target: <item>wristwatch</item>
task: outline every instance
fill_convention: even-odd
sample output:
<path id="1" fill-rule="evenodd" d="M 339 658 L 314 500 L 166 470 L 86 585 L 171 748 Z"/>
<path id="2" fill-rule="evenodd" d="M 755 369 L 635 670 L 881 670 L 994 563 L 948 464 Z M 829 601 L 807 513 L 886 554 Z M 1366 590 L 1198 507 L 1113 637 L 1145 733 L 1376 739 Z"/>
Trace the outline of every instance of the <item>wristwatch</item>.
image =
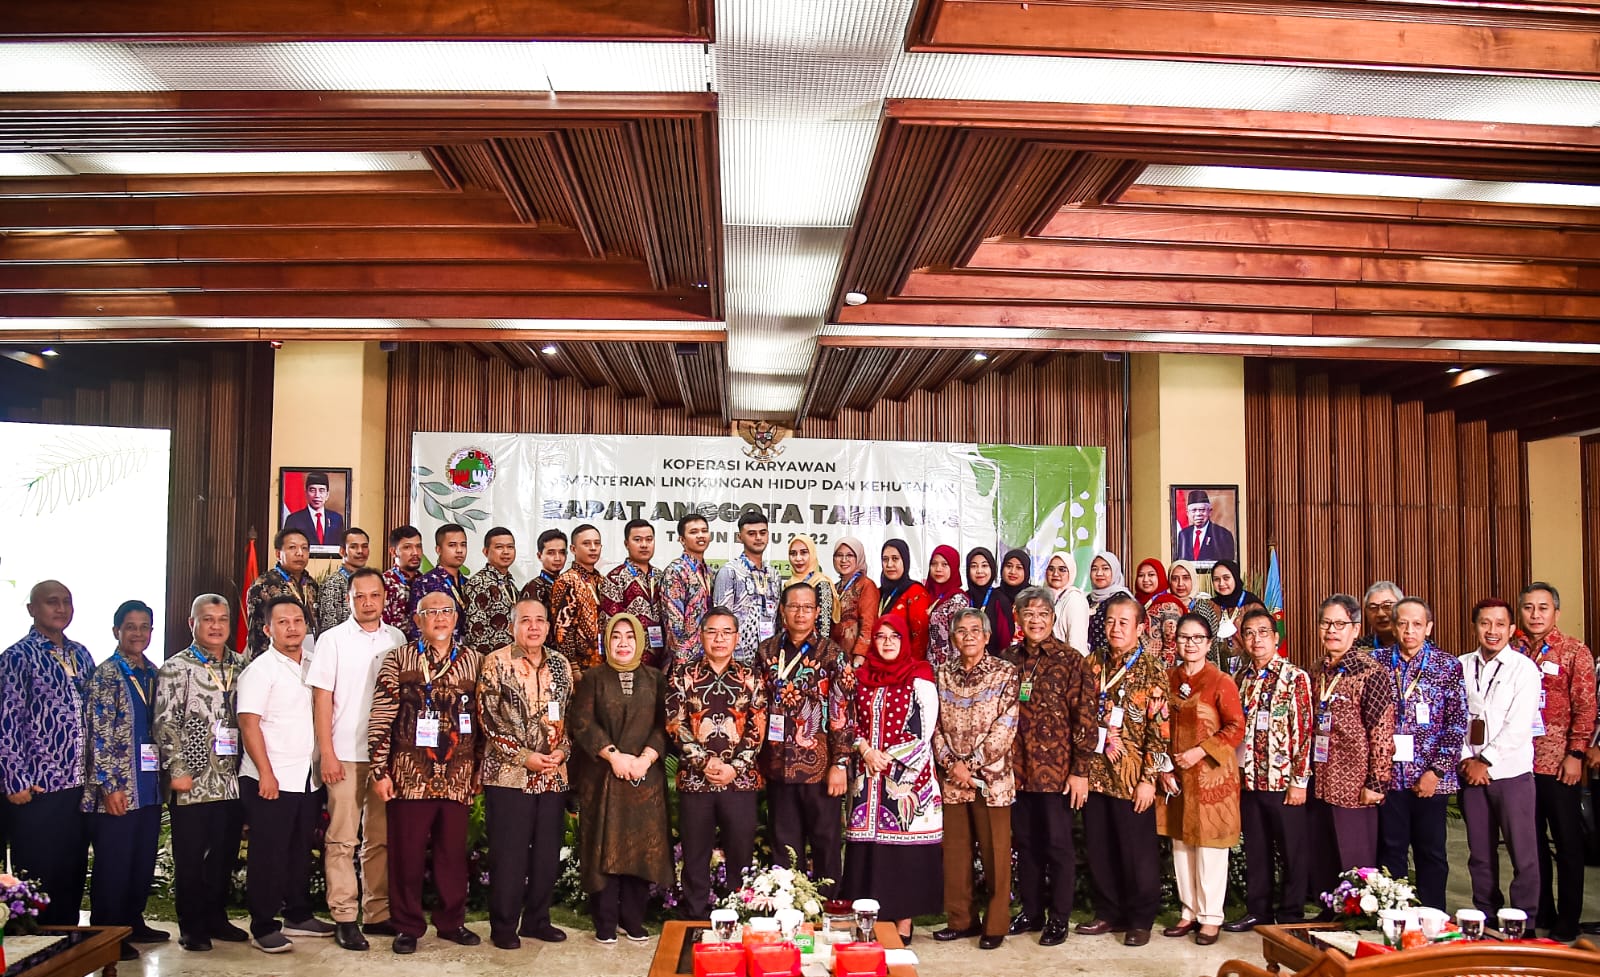
<path id="1" fill-rule="evenodd" d="M 1567 751 L 1567 756 L 1574 759 L 1583 760 L 1586 758 L 1585 752 L 1581 750 L 1573 749 Z"/>

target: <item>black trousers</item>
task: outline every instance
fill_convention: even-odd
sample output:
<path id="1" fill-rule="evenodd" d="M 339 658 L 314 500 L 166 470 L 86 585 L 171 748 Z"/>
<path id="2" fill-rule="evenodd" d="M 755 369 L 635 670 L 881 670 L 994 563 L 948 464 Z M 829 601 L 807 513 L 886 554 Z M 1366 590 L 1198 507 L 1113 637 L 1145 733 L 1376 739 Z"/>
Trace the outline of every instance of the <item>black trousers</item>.
<path id="1" fill-rule="evenodd" d="M 1309 854 L 1306 848 L 1306 805 L 1285 805 L 1286 792 L 1243 790 L 1241 794 L 1241 821 L 1246 864 L 1246 908 L 1249 915 L 1282 922 L 1303 920 L 1306 900 Z M 1274 866 L 1281 871 L 1282 889 L 1274 910 Z"/>
<path id="2" fill-rule="evenodd" d="M 1118 926 L 1134 930 L 1150 930 L 1160 908 L 1161 896 L 1160 849 L 1157 840 L 1154 806 L 1135 814 L 1132 802 L 1091 790 L 1085 806 L 1085 834 L 1096 916 Z"/>
<path id="3" fill-rule="evenodd" d="M 1421 798 L 1409 790 L 1389 790 L 1379 810 L 1379 839 L 1378 862 L 1393 878 L 1402 879 L 1408 875 L 1408 853 L 1413 856 L 1416 865 L 1417 895 L 1422 905 L 1446 911 L 1445 892 L 1449 866 L 1446 850 L 1446 817 L 1449 795 L 1436 793 L 1432 798 Z"/>
<path id="4" fill-rule="evenodd" d="M 713 849 L 719 842 L 724 854 L 729 886 L 736 885 L 751 862 L 757 823 L 757 794 L 751 790 L 723 790 L 710 792 L 684 792 L 679 794 L 679 829 L 683 855 L 682 881 L 686 908 L 690 919 L 708 919 L 710 910 L 710 860 Z"/>
<path id="5" fill-rule="evenodd" d="M 1575 939 L 1578 935 L 1583 900 L 1585 859 L 1581 806 L 1581 784 L 1565 785 L 1554 775 L 1536 774 L 1536 819 L 1541 887 L 1537 925 L 1550 931 L 1554 939 Z"/>
<path id="6" fill-rule="evenodd" d="M 605 887 L 592 897 L 592 914 L 597 938 L 614 938 L 619 927 L 628 932 L 642 931 L 645 911 L 651 883 L 639 877 L 624 875 L 607 875 Z"/>
<path id="7" fill-rule="evenodd" d="M 144 911 L 154 873 L 159 837 L 161 809 L 157 804 L 129 811 L 120 817 L 102 813 L 90 814 L 92 841 L 94 852 L 94 872 L 90 883 L 91 926 L 136 926 L 142 924 Z"/>
<path id="8" fill-rule="evenodd" d="M 566 792 L 527 793 L 517 789 L 494 786 L 484 786 L 490 880 L 489 911 L 492 936 L 512 937 L 521 929 L 531 931 L 549 924 L 553 890 L 560 871 L 560 853 L 565 827 Z"/>
<path id="9" fill-rule="evenodd" d="M 298 923 L 311 917 L 309 886 L 312 832 L 320 816 L 322 791 L 292 792 L 282 789 L 276 799 L 267 800 L 260 797 L 258 780 L 241 776 L 239 783 L 247 821 L 250 829 L 247 857 L 247 902 L 251 917 L 250 928 L 252 935 L 259 937 L 282 928 L 277 916 L 281 911 L 285 920 Z"/>
<path id="10" fill-rule="evenodd" d="M 1017 857 L 1016 873 L 1017 887 L 1023 913 L 1038 921 L 1047 913 L 1051 918 L 1066 922 L 1071 913 L 1075 894 L 1077 860 L 1073 837 L 1073 810 L 1066 794 L 1019 790 L 1011 810 L 1012 845 Z"/>
<path id="11" fill-rule="evenodd" d="M 174 867 L 175 905 L 180 932 L 207 934 L 227 923 L 227 907 L 232 887 L 232 875 L 237 865 L 243 822 L 242 801 L 228 800 L 170 806 L 172 826 L 172 850 Z"/>
<path id="12" fill-rule="evenodd" d="M 798 868 L 814 879 L 831 879 L 831 884 L 818 887 L 821 895 L 832 898 L 842 877 L 842 829 L 843 813 L 842 798 L 828 796 L 826 780 L 812 784 L 795 784 L 772 781 L 768 783 L 768 809 L 774 861 L 776 865 L 794 868 L 788 857 L 788 849 L 793 849 L 799 861 Z"/>
<path id="13" fill-rule="evenodd" d="M 80 810 L 84 789 L 80 786 L 35 795 L 27 804 L 11 805 L 10 816 L 13 868 L 36 879 L 51 901 L 37 918 L 40 925 L 78 926 L 86 875 L 89 838 L 88 816 Z"/>

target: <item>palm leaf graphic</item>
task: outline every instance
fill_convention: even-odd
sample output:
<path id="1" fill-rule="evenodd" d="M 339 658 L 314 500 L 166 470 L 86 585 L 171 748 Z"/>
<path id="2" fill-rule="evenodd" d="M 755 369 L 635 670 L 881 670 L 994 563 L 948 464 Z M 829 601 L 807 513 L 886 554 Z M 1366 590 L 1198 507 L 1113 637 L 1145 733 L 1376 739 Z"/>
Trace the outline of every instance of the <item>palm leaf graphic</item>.
<path id="1" fill-rule="evenodd" d="M 39 450 L 35 469 L 21 479 L 24 495 L 21 510 L 37 516 L 86 499 L 147 467 L 151 453 L 148 446 L 131 444 L 117 436 L 109 435 L 67 435 Z"/>

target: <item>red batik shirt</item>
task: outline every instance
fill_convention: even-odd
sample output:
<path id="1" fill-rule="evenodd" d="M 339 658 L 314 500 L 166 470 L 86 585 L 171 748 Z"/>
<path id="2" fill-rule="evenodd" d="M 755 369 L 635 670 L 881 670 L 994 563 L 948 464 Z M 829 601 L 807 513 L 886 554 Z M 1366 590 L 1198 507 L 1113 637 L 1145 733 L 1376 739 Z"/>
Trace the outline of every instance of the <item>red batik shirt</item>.
<path id="1" fill-rule="evenodd" d="M 1581 641 L 1552 629 L 1538 646 L 1533 645 L 1530 638 L 1519 629 L 1510 645 L 1540 667 L 1542 685 L 1542 720 L 1545 734 L 1535 737 L 1534 771 L 1538 774 L 1557 775 L 1569 750 L 1583 750 L 1590 745 L 1596 727 L 1596 681 L 1593 655 Z"/>

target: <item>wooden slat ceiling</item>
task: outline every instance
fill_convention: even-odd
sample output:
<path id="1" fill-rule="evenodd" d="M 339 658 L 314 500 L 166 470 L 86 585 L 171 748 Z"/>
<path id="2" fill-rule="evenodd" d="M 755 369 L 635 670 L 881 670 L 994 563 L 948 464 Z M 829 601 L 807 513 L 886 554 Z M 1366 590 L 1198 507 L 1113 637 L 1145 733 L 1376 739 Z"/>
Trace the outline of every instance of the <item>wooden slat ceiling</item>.
<path id="1" fill-rule="evenodd" d="M 593 96 L 425 95 L 191 92 L 78 96 L 0 95 L 0 151 L 67 153 L 162 151 L 412 151 L 427 154 L 434 171 L 316 177 L 111 179 L 100 175 L 0 180 L 0 316 L 334 317 L 505 319 L 647 319 L 710 323 L 720 316 L 720 208 L 715 179 L 714 95 Z"/>
<path id="2" fill-rule="evenodd" d="M 936 392 L 957 381 L 970 385 L 989 375 L 1008 375 L 1024 365 L 1042 364 L 1061 354 L 1050 351 L 1010 350 L 989 354 L 977 349 L 900 348 L 822 346 L 812 369 L 807 397 L 800 416 L 833 419 L 845 408 L 866 412 L 881 400 L 904 402 L 916 391 Z"/>
<path id="3" fill-rule="evenodd" d="M 519 370 L 534 369 L 551 379 L 575 378 L 585 389 L 609 388 L 625 399 L 644 397 L 656 410 L 682 410 L 690 416 L 728 420 L 724 345 L 719 342 L 651 342 L 605 343 L 568 342 L 545 345 L 520 342 L 475 342 L 462 344 L 480 358 L 504 360 Z"/>
<path id="4" fill-rule="evenodd" d="M 1598 63 L 1594 37 L 1600 29 L 1600 9 L 1587 0 L 1501 0 L 1492 4 L 1471 0 L 1348 0 L 1316 3 L 1294 0 L 1053 0 L 1029 3 L 1012 0 L 920 0 L 908 46 L 915 51 L 1022 54 L 1419 68 L 1556 76 L 1593 76 Z"/>

